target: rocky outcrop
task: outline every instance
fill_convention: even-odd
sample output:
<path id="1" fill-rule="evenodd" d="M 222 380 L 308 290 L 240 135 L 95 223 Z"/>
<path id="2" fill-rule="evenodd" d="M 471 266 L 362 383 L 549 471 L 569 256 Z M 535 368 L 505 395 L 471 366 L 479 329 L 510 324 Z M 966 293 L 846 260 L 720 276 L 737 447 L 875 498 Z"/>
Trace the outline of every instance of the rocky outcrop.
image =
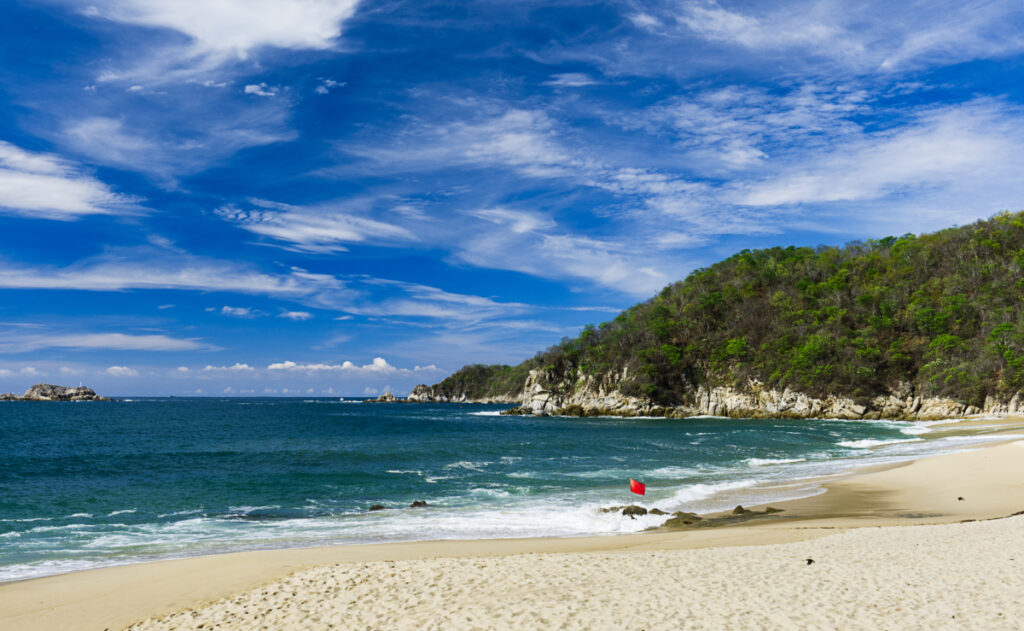
<path id="1" fill-rule="evenodd" d="M 376 398 L 368 401 L 369 402 L 391 403 L 398 402 L 404 402 L 404 400 L 397 397 L 390 392 L 385 392 Z"/>
<path id="2" fill-rule="evenodd" d="M 508 393 L 491 397 L 470 397 L 464 392 L 453 393 L 444 391 L 434 386 L 421 384 L 414 387 L 406 401 L 414 403 L 457 403 L 518 404 L 520 398 L 519 394 Z"/>
<path id="3" fill-rule="evenodd" d="M 658 405 L 648 399 L 623 395 L 618 386 L 629 378 L 627 371 L 609 374 L 603 378 L 578 373 L 573 380 L 558 381 L 548 372 L 538 369 L 530 372 L 519 407 L 513 413 L 540 415 L 601 416 L 654 416 L 677 417 L 708 416 L 746 418 L 826 418 L 849 419 L 937 420 L 983 413 L 1000 414 L 1024 412 L 1024 395 L 1017 393 L 1007 401 L 989 397 L 982 408 L 947 398 L 921 396 L 910 383 L 900 383 L 891 392 L 871 398 L 856 399 L 840 396 L 817 398 L 789 389 L 780 390 L 766 387 L 758 380 L 750 380 L 744 388 L 699 386 L 693 393 L 692 402 L 671 406 Z"/>
<path id="4" fill-rule="evenodd" d="M 579 374 L 573 383 L 556 382 L 549 372 L 539 369 L 530 371 L 522 396 L 521 407 L 522 412 L 538 415 L 563 414 L 577 416 L 622 416 L 642 415 L 655 406 L 648 401 L 634 397 L 625 396 L 618 389 L 618 384 L 628 378 L 628 368 L 620 373 L 611 373 L 602 378 L 589 375 Z"/>
<path id="5" fill-rule="evenodd" d="M 69 387 L 50 384 L 37 384 L 30 387 L 22 397 L 9 393 L 0 395 L 0 400 L 33 401 L 108 401 L 111 399 L 97 395 L 91 388 L 82 386 L 74 387 Z"/>

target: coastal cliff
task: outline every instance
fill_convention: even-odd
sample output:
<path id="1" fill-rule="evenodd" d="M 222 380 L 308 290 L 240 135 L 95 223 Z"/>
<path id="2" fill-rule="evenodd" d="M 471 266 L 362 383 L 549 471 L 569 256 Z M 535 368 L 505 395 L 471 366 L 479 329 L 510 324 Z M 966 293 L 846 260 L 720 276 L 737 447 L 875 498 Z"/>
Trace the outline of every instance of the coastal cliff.
<path id="1" fill-rule="evenodd" d="M 91 388 L 82 386 L 70 387 L 48 384 L 34 384 L 21 397 L 12 393 L 0 394 L 0 401 L 108 401 L 111 399 L 97 395 Z"/>
<path id="2" fill-rule="evenodd" d="M 410 401 L 516 402 L 515 413 L 587 415 L 727 416 L 740 417 L 937 419 L 979 413 L 1015 413 L 1024 408 L 1024 213 L 1002 213 L 988 220 L 927 235 L 905 235 L 832 247 L 748 249 L 685 278 L 600 326 L 587 325 L 577 338 L 568 338 L 516 366 L 467 366 L 435 386 L 416 386 Z"/>
<path id="3" fill-rule="evenodd" d="M 747 418 L 826 418 L 849 419 L 936 420 L 984 413 L 1005 414 L 1024 412 L 1024 394 L 1018 392 L 1006 403 L 990 396 L 980 407 L 943 397 L 925 397 L 915 394 L 913 386 L 903 383 L 897 391 L 858 402 L 850 397 L 832 396 L 817 398 L 799 392 L 766 388 L 762 383 L 752 380 L 742 389 L 730 387 L 697 388 L 692 404 L 662 405 L 648 399 L 626 396 L 614 388 L 612 383 L 602 383 L 582 374 L 574 383 L 551 382 L 543 371 L 534 370 L 526 383 L 519 407 L 507 412 L 514 414 L 588 416 L 659 416 L 677 418 L 700 416 Z"/>

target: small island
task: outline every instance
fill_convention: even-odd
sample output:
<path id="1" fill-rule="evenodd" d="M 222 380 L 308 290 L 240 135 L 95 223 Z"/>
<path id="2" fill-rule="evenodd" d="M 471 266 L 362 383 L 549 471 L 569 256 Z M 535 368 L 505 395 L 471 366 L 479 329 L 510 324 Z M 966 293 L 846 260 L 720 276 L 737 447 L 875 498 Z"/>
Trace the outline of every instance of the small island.
<path id="1" fill-rule="evenodd" d="M 43 383 L 30 386 L 22 396 L 11 393 L 0 394 L 0 401 L 109 401 L 112 399 L 95 394 L 94 390 L 85 386 L 71 387 Z"/>

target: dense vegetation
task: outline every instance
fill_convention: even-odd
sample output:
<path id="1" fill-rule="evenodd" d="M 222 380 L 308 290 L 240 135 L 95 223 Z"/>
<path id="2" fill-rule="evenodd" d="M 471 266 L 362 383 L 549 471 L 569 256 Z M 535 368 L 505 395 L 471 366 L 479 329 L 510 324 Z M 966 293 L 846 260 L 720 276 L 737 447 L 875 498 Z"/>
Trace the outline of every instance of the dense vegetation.
<path id="1" fill-rule="evenodd" d="M 555 380 L 581 372 L 602 375 L 628 367 L 630 378 L 618 383 L 624 394 L 645 396 L 661 404 L 690 403 L 697 385 L 744 385 L 751 377 L 777 389 L 787 387 L 816 396 L 835 394 L 862 398 L 888 392 L 904 381 L 914 384 L 920 394 L 946 396 L 978 406 L 988 394 L 1005 399 L 1024 386 L 1024 213 L 1004 213 L 985 221 L 922 236 L 907 235 L 847 244 L 843 247 L 793 247 L 743 251 L 665 288 L 660 294 L 623 312 L 612 321 L 585 327 L 578 337 L 565 340 L 518 366 L 468 366 L 445 380 L 473 396 L 520 390 L 530 368 L 544 367 Z"/>
<path id="2" fill-rule="evenodd" d="M 457 398 L 462 394 L 478 399 L 485 398 L 517 398 L 528 376 L 529 370 L 537 366 L 533 359 L 515 366 L 501 365 L 484 365 L 480 364 L 468 365 L 431 387 L 435 394 L 442 394 L 450 398 Z"/>

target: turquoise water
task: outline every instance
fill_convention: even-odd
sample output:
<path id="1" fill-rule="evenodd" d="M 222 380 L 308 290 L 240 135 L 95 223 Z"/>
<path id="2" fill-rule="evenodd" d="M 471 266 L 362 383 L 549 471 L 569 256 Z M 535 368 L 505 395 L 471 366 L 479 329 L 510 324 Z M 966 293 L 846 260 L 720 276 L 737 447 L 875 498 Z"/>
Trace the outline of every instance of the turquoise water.
<path id="1" fill-rule="evenodd" d="M 791 421 L 696 418 L 687 420 L 500 417 L 496 412 L 505 406 L 377 404 L 321 399 L 145 399 L 106 403 L 0 403 L 0 581 L 121 563 L 247 549 L 426 539 L 552 536 L 632 532 L 660 523 L 657 517 L 633 520 L 598 512 L 600 506 L 633 502 L 666 510 L 707 511 L 816 492 L 808 478 L 838 473 L 857 464 L 898 459 L 961 445 L 955 441 L 927 440 L 930 426 L 898 422 Z M 641 498 L 627 492 L 630 476 L 648 483 L 648 494 Z M 427 500 L 428 508 L 408 508 L 413 500 Z M 388 510 L 367 512 L 377 502 Z"/>

